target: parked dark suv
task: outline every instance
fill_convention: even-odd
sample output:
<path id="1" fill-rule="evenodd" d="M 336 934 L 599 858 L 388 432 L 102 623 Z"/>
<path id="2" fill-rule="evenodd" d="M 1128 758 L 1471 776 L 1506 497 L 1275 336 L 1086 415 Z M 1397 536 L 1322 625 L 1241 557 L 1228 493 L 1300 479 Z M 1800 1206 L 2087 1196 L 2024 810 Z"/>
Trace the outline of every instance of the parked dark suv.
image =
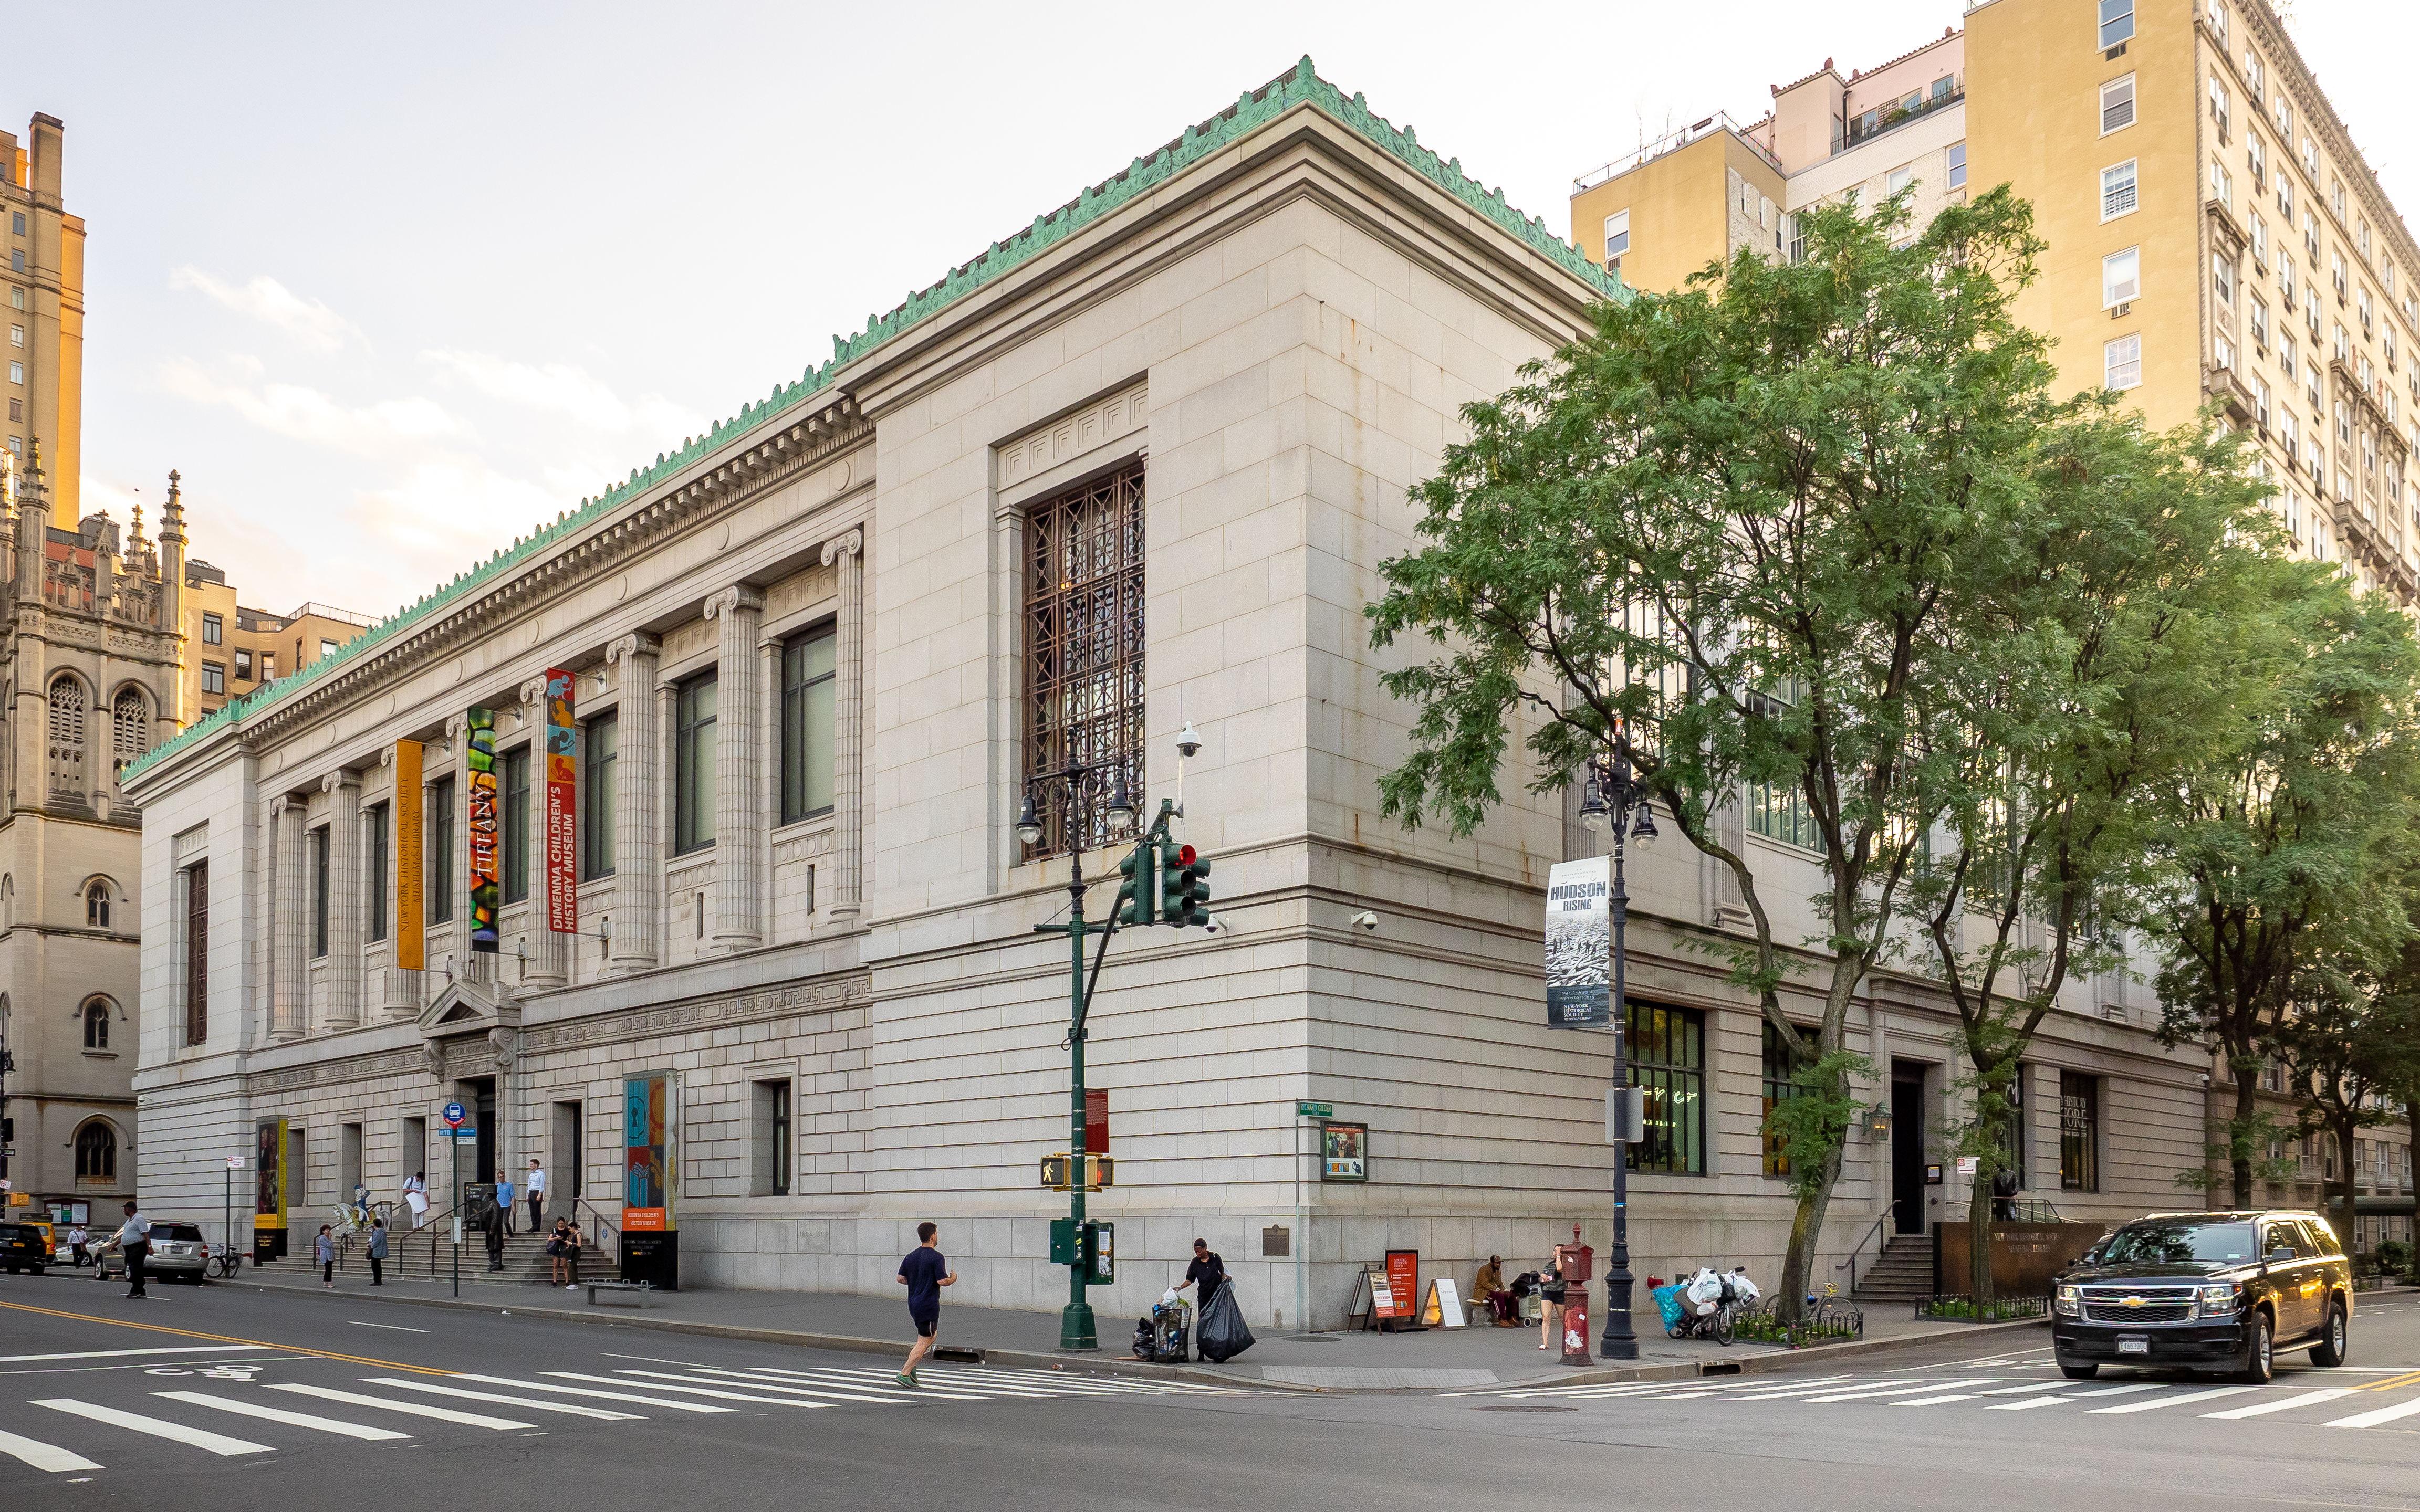
<path id="1" fill-rule="evenodd" d="M 2053 1323 L 2056 1361 L 2070 1379 L 2088 1379 L 2105 1363 L 2229 1371 L 2247 1382 L 2270 1381 L 2277 1350 L 2308 1347 L 2315 1365 L 2331 1367 L 2346 1361 L 2352 1298 L 2352 1269 L 2326 1221 L 2307 1211 L 2225 1211 L 2152 1216 L 2120 1227 L 2056 1279 Z"/>

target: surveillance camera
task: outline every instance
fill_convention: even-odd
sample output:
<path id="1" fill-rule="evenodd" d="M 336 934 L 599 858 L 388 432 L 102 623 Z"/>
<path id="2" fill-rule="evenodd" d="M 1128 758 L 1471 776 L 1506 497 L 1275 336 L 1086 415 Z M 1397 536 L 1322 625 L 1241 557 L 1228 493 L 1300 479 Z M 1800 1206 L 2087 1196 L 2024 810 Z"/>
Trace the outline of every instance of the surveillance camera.
<path id="1" fill-rule="evenodd" d="M 1205 929 L 1208 933 L 1215 934 L 1233 932 L 1233 928 L 1224 918 L 1218 916 L 1211 916 L 1205 919 Z"/>
<path id="2" fill-rule="evenodd" d="M 1364 910 L 1357 913 L 1353 917 L 1352 923 L 1366 932 L 1373 932 L 1377 929 L 1379 921 L 1378 917 L 1373 911 Z"/>
<path id="3" fill-rule="evenodd" d="M 1189 759 L 1199 754 L 1202 742 L 1188 721 L 1184 727 L 1177 738 L 1178 750 L 1182 757 Z"/>

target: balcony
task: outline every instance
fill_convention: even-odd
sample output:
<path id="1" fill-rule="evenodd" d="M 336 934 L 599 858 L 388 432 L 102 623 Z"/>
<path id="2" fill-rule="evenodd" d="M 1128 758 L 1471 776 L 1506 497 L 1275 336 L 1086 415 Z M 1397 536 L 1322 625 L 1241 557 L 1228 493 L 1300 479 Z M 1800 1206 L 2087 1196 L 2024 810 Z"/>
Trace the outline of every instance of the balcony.
<path id="1" fill-rule="evenodd" d="M 2205 391 L 2223 401 L 2229 418 L 2239 424 L 2250 424 L 2256 423 L 2256 401 L 2245 381 L 2231 366 L 2212 365 L 2205 370 Z"/>
<path id="2" fill-rule="evenodd" d="M 1927 96 L 1912 108 L 1900 101 L 1852 117 L 1846 120 L 1842 142 L 1835 149 L 1835 155 L 1854 148 L 1930 115 L 1963 102 L 1962 84 L 1946 93 Z"/>

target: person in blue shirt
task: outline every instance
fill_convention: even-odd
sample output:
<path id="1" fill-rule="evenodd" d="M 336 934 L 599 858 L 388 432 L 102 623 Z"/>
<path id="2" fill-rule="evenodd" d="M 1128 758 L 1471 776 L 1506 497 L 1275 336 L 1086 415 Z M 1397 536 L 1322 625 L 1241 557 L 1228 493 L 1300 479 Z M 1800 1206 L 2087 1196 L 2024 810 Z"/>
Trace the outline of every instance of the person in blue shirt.
<path id="1" fill-rule="evenodd" d="M 496 1174 L 496 1201 L 502 1210 L 504 1231 L 508 1236 L 515 1232 L 514 1185 L 506 1170 L 499 1169 Z"/>
<path id="2" fill-rule="evenodd" d="M 928 1220 L 918 1225 L 919 1246 L 903 1259 L 896 1281 L 908 1288 L 908 1310 L 917 1336 L 903 1368 L 895 1376 L 900 1385 L 911 1387 L 920 1385 L 915 1374 L 922 1360 L 929 1354 L 937 1342 L 940 1288 L 953 1285 L 958 1279 L 937 1246 L 938 1226 Z"/>

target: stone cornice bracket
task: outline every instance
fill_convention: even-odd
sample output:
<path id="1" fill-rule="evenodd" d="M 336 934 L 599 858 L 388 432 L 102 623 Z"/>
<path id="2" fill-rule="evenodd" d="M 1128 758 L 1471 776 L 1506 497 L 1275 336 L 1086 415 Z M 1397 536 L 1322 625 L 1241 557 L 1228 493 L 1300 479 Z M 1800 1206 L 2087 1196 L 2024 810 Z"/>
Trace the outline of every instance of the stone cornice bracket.
<path id="1" fill-rule="evenodd" d="M 710 596 L 705 601 L 704 617 L 711 619 L 723 617 L 732 612 L 743 609 L 762 609 L 766 598 L 760 589 L 745 584 L 736 584 Z"/>
<path id="2" fill-rule="evenodd" d="M 447 753 L 451 755 L 467 727 L 467 713 L 456 713 L 447 717 L 445 731 Z"/>
<path id="3" fill-rule="evenodd" d="M 857 556 L 861 552 L 863 545 L 862 528 L 853 529 L 844 535 L 824 544 L 821 549 L 820 562 L 822 565 L 830 566 L 844 557 Z"/>
<path id="4" fill-rule="evenodd" d="M 610 665 L 617 665 L 630 657 L 657 655 L 660 649 L 660 641 L 655 635 L 644 632 L 635 632 L 610 642 L 605 649 L 605 660 Z"/>
<path id="5" fill-rule="evenodd" d="M 340 768 L 322 779 L 321 793 L 334 795 L 345 787 L 359 788 L 362 783 L 362 774 L 348 768 Z"/>
<path id="6" fill-rule="evenodd" d="M 424 1038 L 421 1046 L 421 1052 L 428 1075 L 433 1079 L 442 1081 L 444 1077 L 446 1057 L 442 1042 L 433 1038 Z"/>
<path id="7" fill-rule="evenodd" d="M 381 769 L 392 771 L 396 762 L 396 743 L 390 741 L 383 745 L 379 750 L 379 763 Z"/>
<path id="8" fill-rule="evenodd" d="M 488 1039 L 493 1062 L 499 1072 L 510 1072 L 518 1057 L 520 1031 L 504 1026 L 489 1029 Z"/>
<path id="9" fill-rule="evenodd" d="M 518 694 L 520 704 L 525 708 L 541 704 L 544 701 L 547 680 L 544 675 L 525 681 L 520 687 Z"/>

